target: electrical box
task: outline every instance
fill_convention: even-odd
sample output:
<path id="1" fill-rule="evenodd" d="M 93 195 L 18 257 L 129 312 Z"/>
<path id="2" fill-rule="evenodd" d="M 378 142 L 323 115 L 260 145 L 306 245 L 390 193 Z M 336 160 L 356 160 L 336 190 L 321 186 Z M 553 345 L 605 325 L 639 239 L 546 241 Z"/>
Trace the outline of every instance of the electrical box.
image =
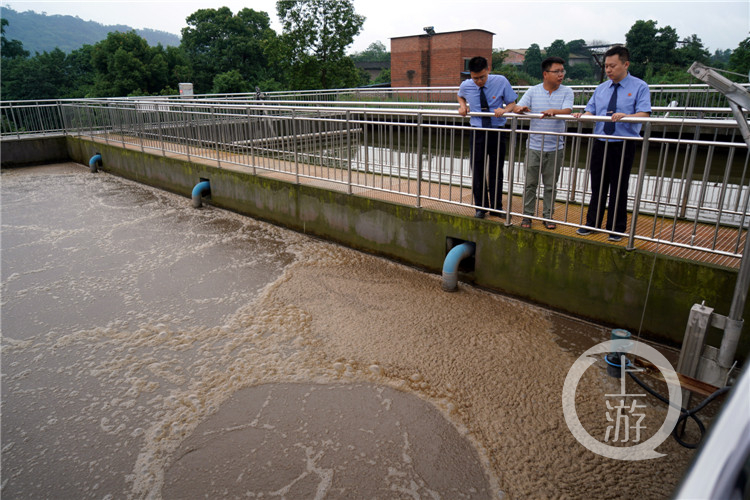
<path id="1" fill-rule="evenodd" d="M 193 95 L 193 84 L 191 83 L 179 83 L 179 92 L 181 97 L 192 97 Z"/>

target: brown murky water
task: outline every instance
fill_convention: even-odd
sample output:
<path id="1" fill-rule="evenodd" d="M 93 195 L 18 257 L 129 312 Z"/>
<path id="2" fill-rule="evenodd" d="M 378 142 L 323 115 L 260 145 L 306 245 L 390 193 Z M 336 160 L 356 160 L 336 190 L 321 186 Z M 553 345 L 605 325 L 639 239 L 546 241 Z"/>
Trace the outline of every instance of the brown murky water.
<path id="1" fill-rule="evenodd" d="M 577 355 L 608 336 L 605 329 L 551 313 L 547 310 L 462 285 L 459 294 L 442 293 L 438 277 L 210 207 L 195 211 L 188 200 L 72 164 L 2 172 L 2 493 L 4 497 L 110 498 L 261 497 L 298 498 L 517 498 L 666 497 L 672 492 L 693 453 L 667 440 L 658 450 L 667 457 L 643 462 L 621 462 L 599 457 L 578 444 L 564 424 L 561 401 L 562 384 Z M 590 434 L 603 436 L 607 425 L 601 396 L 619 385 L 597 363 L 578 387 L 576 408 Z M 648 401 L 648 417 L 660 421 L 666 410 Z"/>

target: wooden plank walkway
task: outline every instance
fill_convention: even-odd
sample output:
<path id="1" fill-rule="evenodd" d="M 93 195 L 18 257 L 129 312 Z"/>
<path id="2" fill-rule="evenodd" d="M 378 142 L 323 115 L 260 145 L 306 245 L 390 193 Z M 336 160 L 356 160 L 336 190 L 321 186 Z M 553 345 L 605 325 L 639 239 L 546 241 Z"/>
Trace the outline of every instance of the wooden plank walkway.
<path id="1" fill-rule="evenodd" d="M 347 169 L 300 163 L 280 159 L 221 151 L 217 162 L 215 149 L 189 147 L 189 154 L 162 150 L 145 142 L 142 150 L 149 153 L 242 172 L 252 171 L 255 165 L 257 175 L 292 182 L 308 185 L 341 192 L 349 192 Z M 648 238 L 659 238 L 685 245 L 699 245 L 730 253 L 742 251 L 747 231 L 743 231 L 739 248 L 737 242 L 738 228 L 721 226 L 717 230 L 713 224 L 695 224 L 691 221 L 663 220 L 650 215 L 639 214 L 636 234 Z M 416 207 L 418 184 L 416 180 L 358 171 L 351 171 L 353 194 Z M 475 209 L 458 203 L 472 204 L 471 188 L 421 181 L 421 207 L 472 217 Z M 635 239 L 635 247 L 642 250 L 732 268 L 739 268 L 741 258 L 721 255 L 709 251 Z M 611 245 L 626 246 L 627 238 L 619 242 L 609 242 L 607 233 L 598 233 L 587 236 L 576 235 L 577 226 L 585 218 L 580 204 L 557 202 L 554 217 L 558 229 L 549 232 Z M 80 138 L 141 151 L 140 138 L 125 137 L 125 145 L 121 136 L 108 135 Z M 521 195 L 515 195 L 509 201 L 506 193 L 503 206 L 514 212 L 522 211 L 523 204 Z M 490 215 L 486 220 L 520 226 L 522 215 L 513 215 L 509 218 Z M 546 231 L 541 222 L 534 220 L 531 230 Z M 174 144 L 174 149 L 186 149 L 184 145 Z M 633 215 L 628 213 L 628 229 Z"/>

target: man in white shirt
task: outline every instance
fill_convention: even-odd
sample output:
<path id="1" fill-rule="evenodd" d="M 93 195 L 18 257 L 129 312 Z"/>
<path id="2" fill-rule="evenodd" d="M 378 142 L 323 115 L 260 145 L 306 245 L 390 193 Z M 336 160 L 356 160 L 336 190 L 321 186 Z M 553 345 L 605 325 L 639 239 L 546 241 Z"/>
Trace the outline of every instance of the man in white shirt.
<path id="1" fill-rule="evenodd" d="M 565 142 L 564 137 L 556 135 L 565 132 L 566 123 L 562 120 L 544 120 L 544 118 L 562 114 L 570 114 L 573 106 L 574 96 L 572 89 L 561 84 L 565 76 L 564 59 L 557 57 L 549 57 L 542 62 L 543 82 L 529 89 L 520 100 L 514 111 L 521 114 L 528 112 L 541 114 L 543 118 L 531 119 L 530 131 L 545 132 L 541 134 L 530 134 L 528 142 L 528 159 L 526 163 L 526 170 L 524 196 L 524 215 L 532 216 L 536 214 L 537 202 L 537 191 L 540 173 L 544 187 L 543 202 L 543 223 L 546 228 L 552 230 L 556 228 L 556 224 L 550 220 L 554 214 L 555 192 L 561 169 Z M 520 226 L 530 229 L 532 222 L 530 218 L 524 217 Z"/>

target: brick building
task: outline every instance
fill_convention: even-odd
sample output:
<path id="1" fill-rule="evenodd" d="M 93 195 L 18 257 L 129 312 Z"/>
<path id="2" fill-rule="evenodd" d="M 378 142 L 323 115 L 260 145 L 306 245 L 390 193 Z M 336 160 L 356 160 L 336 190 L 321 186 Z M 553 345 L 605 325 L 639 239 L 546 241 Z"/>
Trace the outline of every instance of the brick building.
<path id="1" fill-rule="evenodd" d="M 491 62 L 493 33 L 485 30 L 476 29 L 460 31 L 391 38 L 391 87 L 425 87 L 458 86 L 463 79 L 462 72 L 468 71 L 468 60 L 475 56 L 482 56 Z"/>

